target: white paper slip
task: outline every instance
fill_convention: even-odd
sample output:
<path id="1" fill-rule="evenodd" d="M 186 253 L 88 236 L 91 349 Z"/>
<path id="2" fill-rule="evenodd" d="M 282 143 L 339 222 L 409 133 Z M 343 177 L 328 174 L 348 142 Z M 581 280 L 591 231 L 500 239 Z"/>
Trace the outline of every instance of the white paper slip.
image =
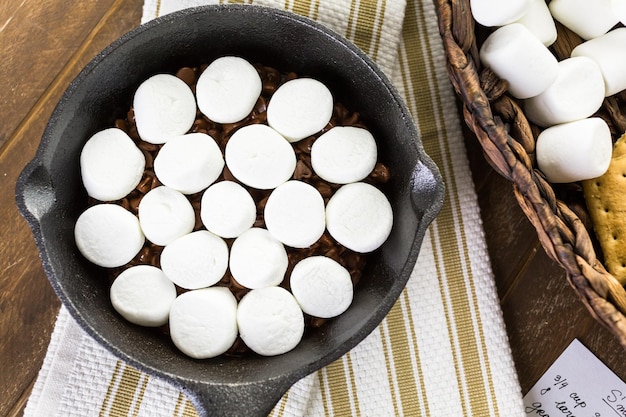
<path id="1" fill-rule="evenodd" d="M 524 406 L 526 415 L 548 417 L 562 416 L 573 417 L 607 417 L 626 416 L 626 384 L 579 341 L 575 339 L 524 397 Z"/>

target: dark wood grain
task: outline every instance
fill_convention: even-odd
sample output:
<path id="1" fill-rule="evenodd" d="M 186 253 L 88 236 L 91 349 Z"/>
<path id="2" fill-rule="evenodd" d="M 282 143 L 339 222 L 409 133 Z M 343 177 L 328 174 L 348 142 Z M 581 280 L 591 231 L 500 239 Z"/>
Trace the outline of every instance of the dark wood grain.
<path id="1" fill-rule="evenodd" d="M 46 91 L 61 69 L 65 67 L 80 45 L 84 43 L 102 17 L 114 4 L 116 0 L 102 0 L 87 2 L 70 2 L 26 0 L 19 2 L 1 2 L 0 7 L 0 46 L 0 72 L 4 86 L 3 93 L 0 97 L 0 106 L 3 110 L 2 121 L 0 125 L 0 146 L 6 141 L 22 121 L 25 115 L 24 109 L 31 109 Z"/>
<path id="2" fill-rule="evenodd" d="M 101 0 L 88 2 L 44 1 L 25 0 L 21 2 L 1 2 L 0 7 L 0 75 L 4 90 L 0 98 L 0 216 L 0 362 L 0 416 L 21 416 L 46 352 L 59 304 L 43 272 L 30 231 L 16 209 L 14 197 L 15 182 L 21 170 L 34 154 L 48 118 L 67 85 L 90 59 L 116 38 L 139 24 L 143 0 Z M 510 185 L 488 166 L 475 139 L 467 133 L 466 145 L 478 197 L 487 243 L 513 354 L 523 393 L 527 391 L 574 338 L 578 338 L 622 378 L 626 378 L 626 363 L 623 350 L 608 331 L 594 321 L 567 284 L 563 271 L 548 259 L 539 244 L 534 230 L 515 202 Z"/>
<path id="3" fill-rule="evenodd" d="M 140 0 L 120 0 L 76 3 L 57 0 L 43 2 L 25 1 L 18 9 L 0 5 L 0 43 L 3 47 L 0 63 L 0 76 L 6 86 L 0 107 L 3 111 L 0 127 L 0 216 L 2 223 L 0 230 L 0 353 L 0 416 L 16 416 L 21 414 L 46 352 L 59 304 L 44 274 L 30 230 L 17 211 L 14 194 L 16 180 L 23 167 L 33 156 L 50 114 L 66 87 L 88 61 L 113 40 L 139 24 L 142 4 Z"/>

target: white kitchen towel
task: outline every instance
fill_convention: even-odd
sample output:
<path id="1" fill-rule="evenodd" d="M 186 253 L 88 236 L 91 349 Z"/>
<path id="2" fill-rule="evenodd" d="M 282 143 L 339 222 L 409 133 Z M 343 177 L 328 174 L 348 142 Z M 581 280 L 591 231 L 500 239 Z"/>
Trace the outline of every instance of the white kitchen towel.
<path id="1" fill-rule="evenodd" d="M 285 9 L 313 18 L 347 37 L 372 57 L 393 82 L 405 99 L 420 132 L 425 150 L 440 167 L 447 189 L 444 207 L 426 235 L 419 258 L 406 288 L 388 315 L 372 334 L 339 360 L 296 383 L 276 405 L 271 416 L 524 416 L 520 389 L 512 358 L 491 269 L 453 92 L 445 70 L 445 55 L 437 27 L 437 18 L 433 3 L 427 0 L 260 0 L 245 2 Z M 62 307 L 48 352 L 26 409 L 25 416 L 196 416 L 193 405 L 173 386 L 142 373 L 112 355 L 85 334 Z M 198 0 L 145 0 L 142 23 L 181 8 L 217 2 Z"/>

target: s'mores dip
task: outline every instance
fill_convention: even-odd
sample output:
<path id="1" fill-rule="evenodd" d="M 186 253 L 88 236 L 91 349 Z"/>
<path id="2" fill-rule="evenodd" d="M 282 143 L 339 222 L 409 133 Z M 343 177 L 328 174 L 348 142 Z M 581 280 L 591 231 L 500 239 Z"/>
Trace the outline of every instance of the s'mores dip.
<path id="1" fill-rule="evenodd" d="M 81 173 L 88 198 L 87 207 L 75 223 L 75 241 L 84 258 L 108 271 L 112 308 L 132 324 L 154 328 L 168 336 L 179 351 L 197 360 L 224 355 L 279 355 L 295 348 L 306 333 L 348 310 L 368 255 L 377 250 L 392 232 L 393 210 L 381 187 L 390 180 L 389 168 L 380 162 L 376 140 L 358 114 L 336 101 L 327 85 L 316 79 L 282 71 L 235 56 L 224 56 L 197 67 L 182 67 L 174 74 L 154 74 L 139 84 L 126 117 L 87 139 L 81 155 Z"/>

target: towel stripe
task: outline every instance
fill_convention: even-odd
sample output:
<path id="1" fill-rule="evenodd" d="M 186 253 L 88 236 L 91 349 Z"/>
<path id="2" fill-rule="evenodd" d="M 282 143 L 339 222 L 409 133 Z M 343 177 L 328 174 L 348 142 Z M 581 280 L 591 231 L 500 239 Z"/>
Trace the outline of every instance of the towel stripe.
<path id="1" fill-rule="evenodd" d="M 172 417 L 199 417 L 193 405 L 185 396 L 182 392 L 179 392 L 173 412 Z"/>
<path id="2" fill-rule="evenodd" d="M 324 409 L 324 414 L 328 416 L 333 415 L 333 412 L 331 402 L 329 399 L 329 388 L 326 377 L 326 370 L 328 367 L 320 369 L 317 374 L 320 388 L 320 392 L 322 400 L 322 404 Z"/>
<path id="3" fill-rule="evenodd" d="M 376 17 L 373 28 L 374 27 L 373 31 L 375 36 L 372 41 L 372 46 L 369 52 L 370 57 L 375 61 L 378 59 L 378 53 L 381 39 L 382 29 L 384 21 L 387 3 L 386 0 L 382 0 L 379 2 L 377 2 L 377 10 Z"/>
<path id="4" fill-rule="evenodd" d="M 143 401 L 149 380 L 148 376 L 144 374 L 141 374 L 142 378 L 141 386 L 138 393 L 137 392 L 137 397 L 135 400 L 135 404 L 134 408 L 133 417 L 137 417 L 139 414 L 140 408 Z"/>
<path id="5" fill-rule="evenodd" d="M 149 377 L 136 369 L 118 360 L 110 380 L 99 414 L 100 417 L 122 415 L 135 417 L 139 415 L 140 409 L 149 381 Z"/>
<path id="6" fill-rule="evenodd" d="M 350 9 L 350 15 L 348 21 L 348 27 L 346 36 L 351 40 L 362 50 L 375 60 L 380 39 L 380 31 L 384 15 L 385 8 L 378 1 L 357 0 L 353 0 Z"/>
<path id="7" fill-rule="evenodd" d="M 328 389 L 328 395 L 334 415 L 345 416 L 351 415 L 351 396 L 349 392 L 350 386 L 346 378 L 347 371 L 345 365 L 345 357 L 343 357 L 327 366 L 324 373 L 326 382 Z"/>
<path id="8" fill-rule="evenodd" d="M 402 307 L 402 300 L 400 299 L 393 307 L 388 314 L 386 319 L 387 327 L 390 343 L 390 353 L 394 362 L 393 371 L 394 382 L 399 388 L 397 390 L 395 407 L 400 410 L 401 415 L 416 415 L 412 407 L 417 396 L 415 384 L 416 379 L 413 370 L 412 359 L 407 351 L 410 340 L 405 324 L 405 313 Z"/>
<path id="9" fill-rule="evenodd" d="M 109 402 L 113 395 L 113 393 L 123 362 L 118 360 L 116 363 L 110 382 L 105 395 L 99 415 L 99 417 L 105 416 L 105 411 L 109 406 Z"/>
<path id="10" fill-rule="evenodd" d="M 435 251 L 435 255 L 440 257 L 438 267 L 443 262 L 443 271 L 438 274 L 443 278 L 447 278 L 456 282 L 441 283 L 440 286 L 447 310 L 448 330 L 451 338 L 455 343 L 453 353 L 457 372 L 457 379 L 465 394 L 462 403 L 465 415 L 498 415 L 490 366 L 487 359 L 487 354 L 477 301 L 476 290 L 472 276 L 470 261 L 455 177 L 450 167 L 452 157 L 447 141 L 425 138 L 424 143 L 427 152 L 443 170 L 447 180 L 448 198 L 433 228 L 441 228 L 445 235 L 452 235 L 460 231 L 460 239 L 456 242 L 447 239 L 442 242 L 433 243 L 433 247 L 441 247 L 443 256 Z M 433 91 L 435 96 L 423 101 L 424 105 L 433 104 L 434 113 L 412 109 L 415 115 L 434 115 L 432 120 L 417 119 L 421 132 L 437 132 L 444 137 L 446 133 L 441 99 L 435 86 L 433 56 L 418 54 L 417 51 L 432 51 L 426 31 L 426 17 L 415 1 L 410 1 L 405 18 L 405 39 L 422 39 L 422 45 L 418 45 L 407 43 L 403 49 L 407 55 L 400 58 L 407 59 L 410 69 L 411 81 L 414 85 L 413 90 L 425 94 Z M 476 395 L 485 391 L 487 396 Z M 478 333 L 473 332 L 475 328 L 480 329 Z M 437 234 L 433 233 L 431 237 L 435 238 Z"/>
<path id="11" fill-rule="evenodd" d="M 395 363 L 393 359 L 392 350 L 390 346 L 390 333 L 388 329 L 388 323 L 386 318 L 379 327 L 381 332 L 382 351 L 385 358 L 386 367 L 388 371 L 387 379 L 388 378 L 389 391 L 391 398 L 391 405 L 394 411 L 394 415 L 398 416 L 401 414 L 400 407 L 401 409 L 401 404 L 399 400 L 398 388 L 395 376 L 396 371 L 395 368 Z"/>
<path id="12" fill-rule="evenodd" d="M 419 354 L 419 347 L 417 341 L 416 328 L 413 320 L 414 314 L 411 310 L 411 305 L 408 291 L 405 290 L 400 298 L 404 309 L 404 315 L 403 319 L 405 328 L 411 339 L 407 342 L 406 346 L 409 351 L 407 357 L 411 357 L 411 363 L 407 365 L 413 365 L 413 381 L 407 381 L 413 392 L 411 399 L 413 400 L 407 402 L 413 406 L 406 415 L 422 415 L 425 411 L 428 415 L 428 404 L 427 395 L 423 381 L 422 363 Z"/>
<path id="13" fill-rule="evenodd" d="M 184 417 L 198 417 L 198 415 L 192 403 L 188 400 L 186 400 L 184 405 L 183 416 Z"/>
<path id="14" fill-rule="evenodd" d="M 346 376 L 349 381 L 350 385 L 350 389 L 351 399 L 350 403 L 352 408 L 352 416 L 361 416 L 361 413 L 359 403 L 358 393 L 355 376 L 354 367 L 354 362 L 352 356 L 349 351 L 345 356 L 345 360 L 347 364 L 346 368 L 347 374 Z"/>
<path id="15" fill-rule="evenodd" d="M 185 406 L 184 401 L 186 401 L 186 399 L 185 395 L 181 392 L 179 392 L 179 394 L 177 398 L 173 413 L 173 417 L 180 417 L 181 413 L 181 411 Z"/>
<path id="16" fill-rule="evenodd" d="M 350 7 L 350 10 L 347 21 L 346 37 L 354 42 L 358 46 L 364 49 L 361 44 L 361 39 L 357 39 L 356 34 L 356 20 L 357 16 L 355 15 L 358 9 L 358 5 L 360 0 L 352 0 Z"/>
<path id="17" fill-rule="evenodd" d="M 318 16 L 319 5 L 319 1 L 315 0 L 287 0 L 285 5 L 285 9 L 293 12 L 300 15 L 316 20 Z"/>

